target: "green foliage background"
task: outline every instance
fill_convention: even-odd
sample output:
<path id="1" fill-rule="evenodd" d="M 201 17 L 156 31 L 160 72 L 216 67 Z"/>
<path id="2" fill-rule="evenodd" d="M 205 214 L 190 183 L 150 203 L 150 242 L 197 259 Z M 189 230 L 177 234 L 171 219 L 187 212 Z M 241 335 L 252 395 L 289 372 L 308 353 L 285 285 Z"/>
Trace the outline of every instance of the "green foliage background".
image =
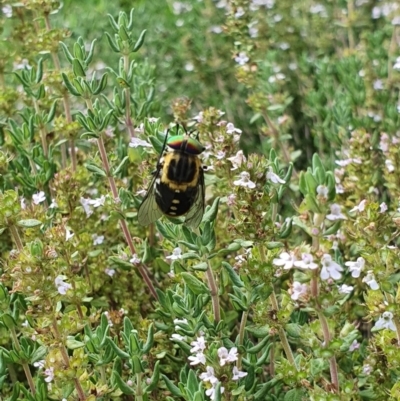
<path id="1" fill-rule="evenodd" d="M 288 0 L 82 1 L 25 0 L 13 3 L 1 0 L 0 73 L 0 399 L 11 400 L 224 400 L 400 400 L 399 228 L 400 224 L 400 7 L 397 2 L 365 0 L 295 2 Z M 206 207 L 201 228 L 194 230 L 163 217 L 148 229 L 137 224 L 137 210 L 152 178 L 167 129 L 178 123 L 196 131 L 205 147 Z M 197 346 L 204 340 L 204 362 L 191 364 Z M 214 368 L 216 383 L 204 379 L 205 367 Z M 247 374 L 237 381 L 232 366 Z M 232 361 L 223 361 L 223 351 L 231 352 Z"/>

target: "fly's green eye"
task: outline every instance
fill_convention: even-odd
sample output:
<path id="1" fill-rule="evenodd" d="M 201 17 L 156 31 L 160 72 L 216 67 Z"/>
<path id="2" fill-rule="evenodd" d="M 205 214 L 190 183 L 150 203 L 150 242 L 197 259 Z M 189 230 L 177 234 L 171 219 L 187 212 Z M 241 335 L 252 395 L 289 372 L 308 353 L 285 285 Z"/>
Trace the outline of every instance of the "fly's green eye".
<path id="1" fill-rule="evenodd" d="M 188 136 L 184 135 L 177 135 L 169 138 L 167 145 L 170 148 L 191 154 L 197 155 L 200 154 L 204 151 L 204 146 L 197 140 Z"/>

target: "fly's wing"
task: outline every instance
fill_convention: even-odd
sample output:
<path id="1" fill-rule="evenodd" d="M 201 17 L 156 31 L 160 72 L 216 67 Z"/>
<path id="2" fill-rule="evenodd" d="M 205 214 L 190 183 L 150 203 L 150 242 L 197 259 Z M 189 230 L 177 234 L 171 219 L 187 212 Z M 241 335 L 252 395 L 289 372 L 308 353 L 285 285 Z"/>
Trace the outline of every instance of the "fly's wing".
<path id="1" fill-rule="evenodd" d="M 145 226 L 150 224 L 154 222 L 159 219 L 163 215 L 159 208 L 156 202 L 154 185 L 156 180 L 158 176 L 158 171 L 157 171 L 149 186 L 147 193 L 142 203 L 139 208 L 137 217 L 139 224 Z"/>
<path id="2" fill-rule="evenodd" d="M 185 225 L 194 229 L 198 227 L 201 223 L 205 208 L 205 192 L 204 177 L 204 173 L 202 168 L 200 168 L 198 190 L 193 204 L 187 215 L 184 223 Z"/>
<path id="3" fill-rule="evenodd" d="M 155 189 L 154 187 L 156 180 L 159 176 L 160 170 L 163 168 L 160 162 L 165 150 L 168 136 L 169 130 L 168 130 L 165 137 L 161 153 L 160 153 L 157 164 L 157 169 L 152 180 L 150 184 L 146 195 L 138 210 L 138 216 L 137 214 L 139 224 L 145 226 L 150 224 L 154 222 L 160 218 L 162 214 L 156 202 L 155 193 Z"/>

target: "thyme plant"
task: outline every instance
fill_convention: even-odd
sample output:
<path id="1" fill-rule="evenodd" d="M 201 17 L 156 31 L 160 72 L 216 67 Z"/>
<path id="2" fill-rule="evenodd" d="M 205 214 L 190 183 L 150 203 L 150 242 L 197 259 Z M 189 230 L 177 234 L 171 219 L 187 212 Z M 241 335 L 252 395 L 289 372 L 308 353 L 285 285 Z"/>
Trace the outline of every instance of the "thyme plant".
<path id="1" fill-rule="evenodd" d="M 400 7 L 396 2 L 363 0 L 303 2 L 262 0 L 143 2 L 134 10 L 116 10 L 114 3 L 88 34 L 84 15 L 69 15 L 67 7 L 79 7 L 71 0 L 63 5 L 55 0 L 26 0 L 16 3 L 3 0 L 1 4 L 0 113 L 0 400 L 184 400 L 189 401 L 396 400 L 400 399 L 400 311 L 399 307 L 400 143 Z M 194 230 L 164 216 L 148 229 L 137 224 L 137 211 L 153 177 L 167 130 L 178 123 L 195 132 L 205 148 L 201 160 L 205 166 L 206 208 L 200 228 Z M 94 13 L 94 4 L 78 5 Z M 80 27 L 68 24 L 79 18 Z"/>

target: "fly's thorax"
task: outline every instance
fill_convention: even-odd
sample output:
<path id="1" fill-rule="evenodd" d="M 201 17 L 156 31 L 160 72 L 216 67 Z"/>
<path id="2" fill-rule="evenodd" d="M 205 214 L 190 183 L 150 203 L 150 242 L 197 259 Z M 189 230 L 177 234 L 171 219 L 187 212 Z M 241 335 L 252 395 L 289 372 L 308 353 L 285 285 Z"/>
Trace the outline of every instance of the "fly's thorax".
<path id="1" fill-rule="evenodd" d="M 189 188 L 192 188 L 197 186 L 199 182 L 200 170 L 202 168 L 200 159 L 195 155 L 173 151 L 167 153 L 164 157 L 162 168 L 160 182 L 175 190 L 185 191 Z"/>
<path id="2" fill-rule="evenodd" d="M 175 136 L 171 136 L 168 141 L 167 145 L 170 149 L 175 151 L 179 151 L 183 153 L 194 155 L 198 155 L 202 153 L 205 149 L 204 147 L 198 140 L 187 135 L 177 135 Z"/>

